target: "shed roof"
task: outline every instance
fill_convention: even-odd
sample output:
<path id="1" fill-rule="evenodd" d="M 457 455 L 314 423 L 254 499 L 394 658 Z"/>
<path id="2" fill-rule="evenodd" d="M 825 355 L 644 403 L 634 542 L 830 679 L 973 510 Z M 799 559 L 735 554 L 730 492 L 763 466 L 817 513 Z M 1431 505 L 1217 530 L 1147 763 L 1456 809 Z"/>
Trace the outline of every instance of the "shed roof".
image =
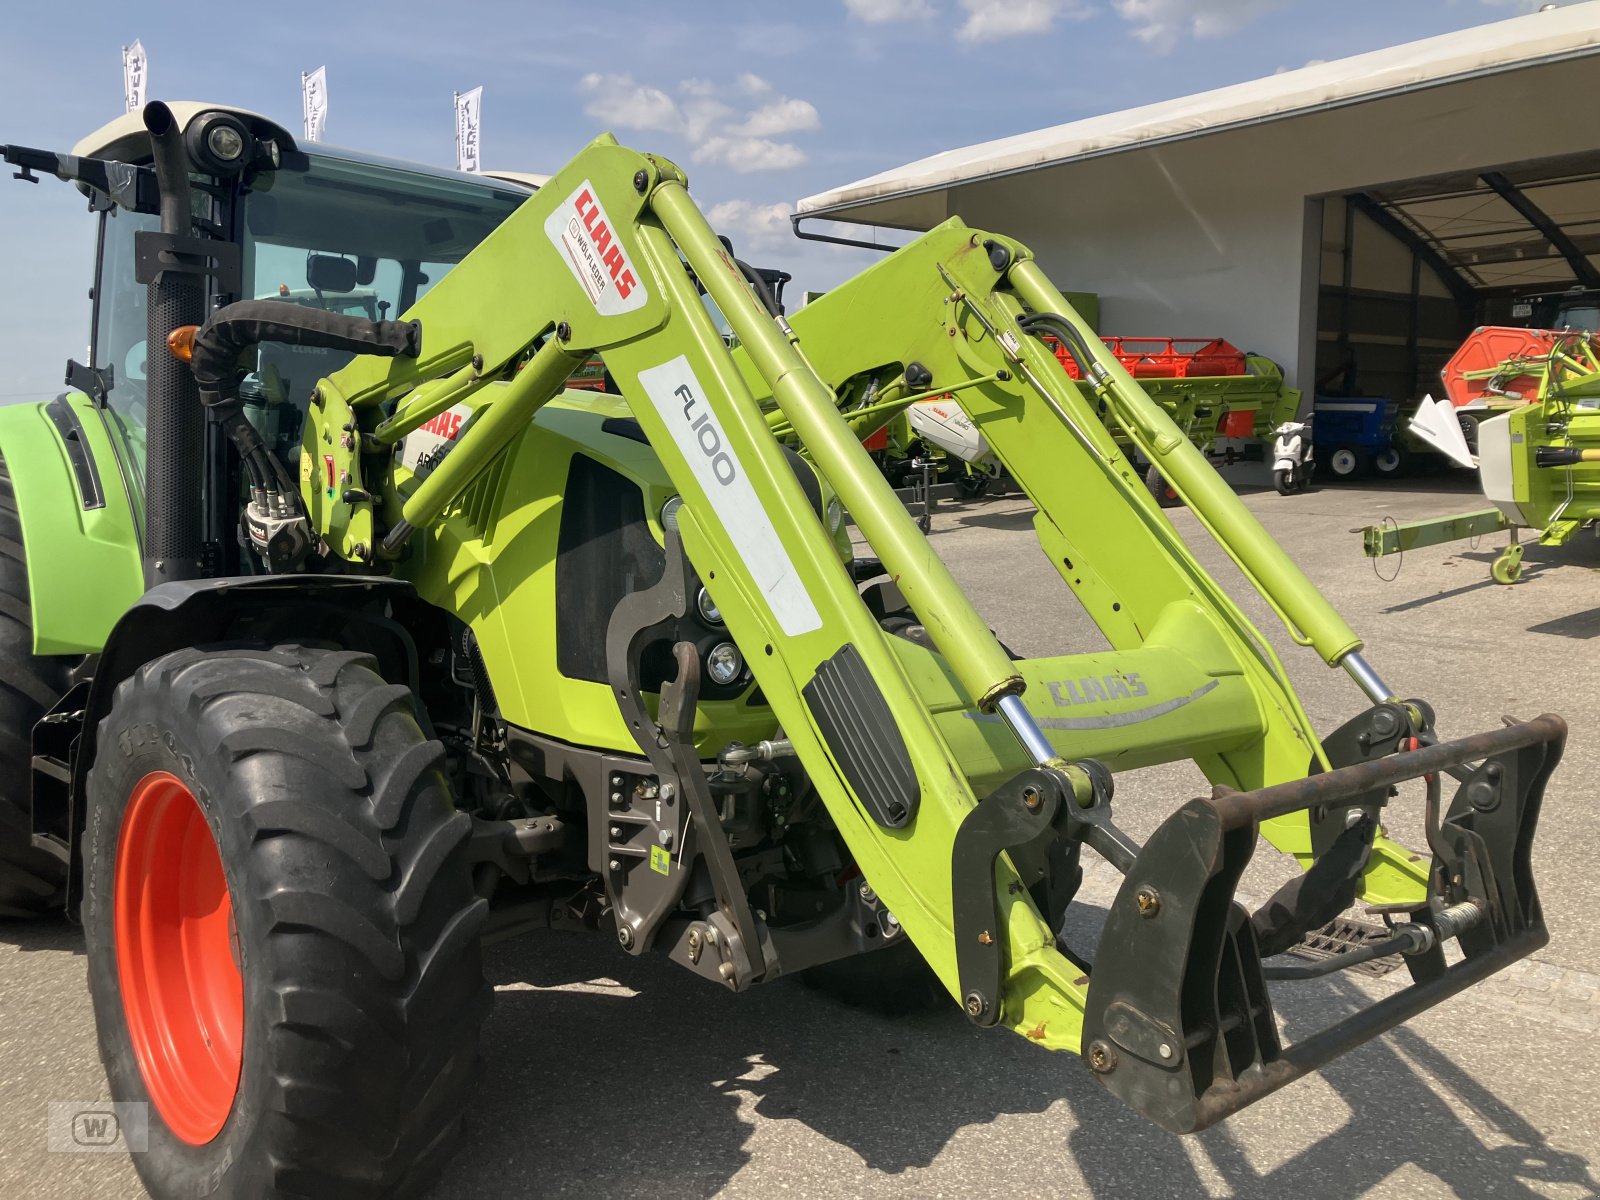
<path id="1" fill-rule="evenodd" d="M 1535 13 L 1192 95 L 939 153 L 799 201 L 797 211 L 807 217 L 837 217 L 866 223 L 919 228 L 918 205 L 890 203 L 974 182 L 1298 116 L 1572 58 L 1600 54 L 1600 0 Z"/>

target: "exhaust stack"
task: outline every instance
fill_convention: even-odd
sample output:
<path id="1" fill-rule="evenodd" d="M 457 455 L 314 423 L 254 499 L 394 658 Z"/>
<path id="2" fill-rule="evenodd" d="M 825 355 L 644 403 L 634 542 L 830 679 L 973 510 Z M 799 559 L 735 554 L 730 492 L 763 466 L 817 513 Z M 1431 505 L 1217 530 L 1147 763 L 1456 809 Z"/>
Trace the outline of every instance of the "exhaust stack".
<path id="1" fill-rule="evenodd" d="M 147 376 L 148 398 L 146 447 L 144 577 L 147 588 L 171 581 L 198 578 L 202 573 L 202 479 L 204 418 L 194 377 L 187 364 L 166 351 L 167 339 L 176 327 L 201 325 L 205 319 L 204 285 L 200 276 L 182 270 L 161 270 L 148 285 L 147 326 Z M 177 122 L 167 105 L 159 101 L 146 104 L 142 117 L 151 139 L 154 169 L 160 193 L 160 231 L 164 237 L 186 239 L 192 235 L 192 209 L 188 157 Z"/>

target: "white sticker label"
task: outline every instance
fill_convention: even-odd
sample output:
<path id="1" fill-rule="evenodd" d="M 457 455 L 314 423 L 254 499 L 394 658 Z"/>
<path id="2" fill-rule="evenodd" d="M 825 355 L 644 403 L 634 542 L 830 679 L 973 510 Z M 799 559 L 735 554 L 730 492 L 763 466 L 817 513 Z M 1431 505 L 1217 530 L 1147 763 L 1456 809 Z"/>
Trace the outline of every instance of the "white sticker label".
<path id="1" fill-rule="evenodd" d="M 439 414 L 404 437 L 400 453 L 400 463 L 419 478 L 423 478 L 433 470 L 459 436 L 462 429 L 474 410 L 463 402 Z"/>
<path id="2" fill-rule="evenodd" d="M 769 517 L 684 355 L 640 372 L 639 379 L 708 498 L 736 551 L 766 600 L 785 635 L 799 636 L 822 627 L 820 616 L 792 560 L 788 556 Z"/>
<path id="3" fill-rule="evenodd" d="M 547 235 L 563 255 L 593 305 L 602 316 L 612 316 L 636 310 L 646 302 L 648 295 L 590 183 L 587 179 L 574 193 L 547 218 L 544 228 Z"/>

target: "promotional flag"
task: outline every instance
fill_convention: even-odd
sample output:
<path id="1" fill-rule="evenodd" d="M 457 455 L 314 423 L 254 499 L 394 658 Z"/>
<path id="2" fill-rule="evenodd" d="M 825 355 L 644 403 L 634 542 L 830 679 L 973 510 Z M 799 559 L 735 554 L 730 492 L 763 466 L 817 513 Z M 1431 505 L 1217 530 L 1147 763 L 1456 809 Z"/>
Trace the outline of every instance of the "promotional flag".
<path id="1" fill-rule="evenodd" d="M 139 111 L 144 106 L 147 92 L 148 67 L 146 54 L 141 41 L 136 40 L 133 44 L 122 48 L 126 111 L 131 112 Z"/>
<path id="2" fill-rule="evenodd" d="M 480 168 L 480 122 L 482 86 L 468 92 L 455 94 L 457 168 L 462 171 L 477 172 Z"/>
<path id="3" fill-rule="evenodd" d="M 311 73 L 302 73 L 304 131 L 307 141 L 320 142 L 325 131 L 328 102 L 326 67 L 321 66 Z"/>

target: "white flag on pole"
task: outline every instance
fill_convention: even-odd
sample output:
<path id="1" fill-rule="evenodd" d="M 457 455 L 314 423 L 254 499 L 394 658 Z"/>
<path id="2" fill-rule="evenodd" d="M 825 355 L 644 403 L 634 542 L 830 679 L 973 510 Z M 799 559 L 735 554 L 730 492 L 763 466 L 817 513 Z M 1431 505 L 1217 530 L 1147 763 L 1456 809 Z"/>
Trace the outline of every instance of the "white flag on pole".
<path id="1" fill-rule="evenodd" d="M 311 73 L 302 73 L 304 131 L 307 141 L 320 142 L 325 131 L 328 102 L 326 67 L 321 66 Z"/>
<path id="2" fill-rule="evenodd" d="M 457 166 L 459 170 L 473 172 L 480 171 L 480 121 L 482 86 L 465 93 L 455 93 L 456 140 Z"/>
<path id="3" fill-rule="evenodd" d="M 147 92 L 147 57 L 141 41 L 136 40 L 133 44 L 122 48 L 126 111 L 131 112 L 139 111 L 144 105 Z"/>

